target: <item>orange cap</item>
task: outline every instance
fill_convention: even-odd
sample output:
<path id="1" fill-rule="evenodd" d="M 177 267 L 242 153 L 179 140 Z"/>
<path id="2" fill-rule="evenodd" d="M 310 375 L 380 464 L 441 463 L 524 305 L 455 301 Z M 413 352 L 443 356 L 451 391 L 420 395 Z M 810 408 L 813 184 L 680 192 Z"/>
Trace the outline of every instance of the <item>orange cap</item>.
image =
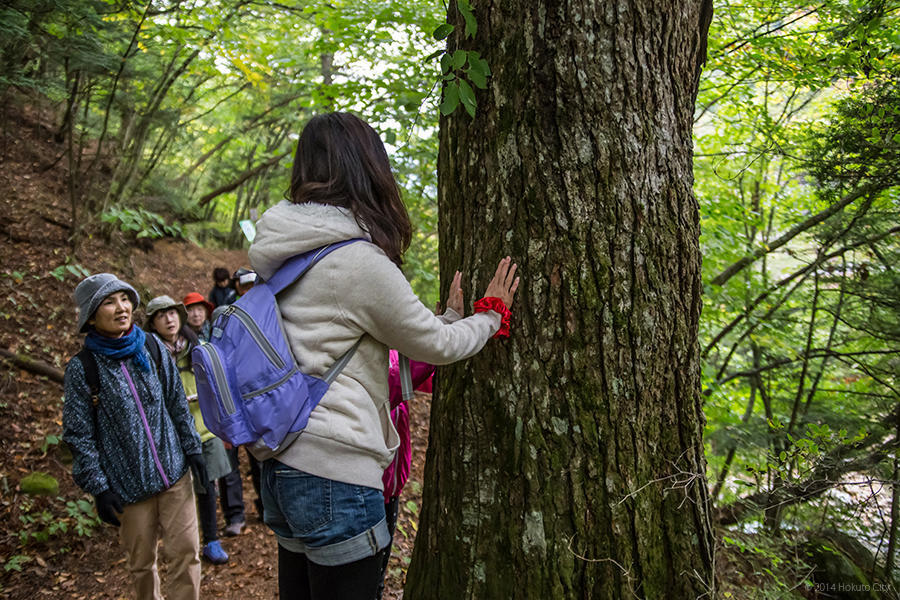
<path id="1" fill-rule="evenodd" d="M 207 309 L 210 314 L 214 311 L 214 306 L 208 301 L 200 294 L 196 292 L 191 292 L 184 297 L 182 304 L 186 307 L 193 304 L 202 303 Z"/>

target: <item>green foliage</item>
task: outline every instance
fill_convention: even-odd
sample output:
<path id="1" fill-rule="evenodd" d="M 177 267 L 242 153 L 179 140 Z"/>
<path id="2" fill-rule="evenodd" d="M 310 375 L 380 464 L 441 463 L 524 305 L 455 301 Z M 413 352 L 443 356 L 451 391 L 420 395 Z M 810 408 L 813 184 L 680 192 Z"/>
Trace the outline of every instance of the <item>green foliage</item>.
<path id="1" fill-rule="evenodd" d="M 46 436 L 41 446 L 41 453 L 46 454 L 50 447 L 57 447 L 63 439 L 59 436 L 51 434 Z"/>
<path id="2" fill-rule="evenodd" d="M 77 535 L 81 537 L 90 537 L 94 528 L 98 526 L 101 522 L 95 514 L 93 505 L 85 499 L 79 499 L 74 501 L 71 500 L 66 502 L 66 514 L 73 531 Z"/>
<path id="3" fill-rule="evenodd" d="M 59 266 L 49 272 L 50 275 L 59 281 L 64 281 L 67 274 L 69 274 L 79 279 L 86 277 L 91 274 L 90 270 L 79 264 L 78 263 L 70 264 L 67 258 L 67 263 Z"/>
<path id="4" fill-rule="evenodd" d="M 695 118 L 695 191 L 700 204 L 705 298 L 700 332 L 710 481 L 716 486 L 716 504 L 724 507 L 748 496 L 778 498 L 779 508 L 746 512 L 744 527 L 754 527 L 761 518 L 768 529 L 796 528 L 820 518 L 814 512 L 857 514 L 875 510 L 866 500 L 844 503 L 826 491 L 810 500 L 777 495 L 847 479 L 862 482 L 883 477 L 892 432 L 891 413 L 898 404 L 896 368 L 900 350 L 900 305 L 896 300 L 900 254 L 897 136 L 900 15 L 896 3 L 858 0 L 805 4 L 778 0 L 717 4 L 709 39 L 709 58 L 702 77 Z M 887 532 L 881 525 L 859 531 L 850 519 L 840 519 L 840 526 L 884 548 Z M 851 477 L 846 464 L 858 469 Z"/>
<path id="5" fill-rule="evenodd" d="M 414 501 L 410 500 L 406 502 L 406 508 L 409 512 L 415 516 L 418 516 L 419 508 L 417 504 Z"/>
<path id="6" fill-rule="evenodd" d="M 156 239 L 167 237 L 181 238 L 185 236 L 180 224 L 169 225 L 161 215 L 149 211 L 143 208 L 112 207 L 101 215 L 101 220 L 117 227 L 120 231 L 131 234 L 137 239 L 144 238 Z"/>
<path id="7" fill-rule="evenodd" d="M 461 105 L 473 119 L 476 113 L 477 103 L 473 86 L 480 89 L 487 89 L 487 79 L 491 74 L 488 64 L 477 51 L 458 49 L 452 52 L 436 53 L 428 58 L 440 56 L 441 77 L 444 84 L 442 101 L 439 108 L 442 115 L 450 115 Z M 457 8 L 465 23 L 464 34 L 465 38 L 475 38 L 477 31 L 477 23 L 468 0 L 457 0 Z M 454 26 L 448 23 L 444 23 L 434 30 L 433 37 L 438 40 L 445 39 L 455 30 Z"/>
<path id="8" fill-rule="evenodd" d="M 231 0 L 215 4 L 187 3 L 160 11 L 148 5 L 131 3 L 110 4 L 102 0 L 48 1 L 38 7 L 28 0 L 17 0 L 3 8 L 9 34 L 0 44 L 17 68 L 5 73 L 20 82 L 29 77 L 35 87 L 57 102 L 59 131 L 76 152 L 67 167 L 75 174 L 69 194 L 79 202 L 77 217 L 84 224 L 96 217 L 136 238 L 179 237 L 189 230 L 202 241 L 231 245 L 243 244 L 237 223 L 281 200 L 289 186 L 290 159 L 272 162 L 272 157 L 289 156 L 306 119 L 323 110 L 351 110 L 374 125 L 387 143 L 417 233 L 405 260 L 413 287 L 430 302 L 437 299 L 436 191 L 431 182 L 435 163 L 438 105 L 433 89 L 441 77 L 434 60 L 422 57 L 444 53 L 436 46 L 455 29 L 442 21 L 447 13 L 440 3 L 429 1 L 387 5 L 379 1 L 315 2 L 296 7 Z M 455 73 L 482 88 L 490 71 L 475 53 L 467 53 Z M 474 37 L 476 23 L 465 1 L 459 7 L 465 27 L 458 33 Z M 72 271 L 58 267 L 50 275 L 58 279 Z M 473 96 L 465 92 L 465 105 L 474 109 Z M 230 188 L 204 200 L 204 196 L 232 184 Z"/>
<path id="9" fill-rule="evenodd" d="M 462 16 L 465 24 L 465 36 L 471 38 L 475 38 L 477 31 L 477 22 L 474 16 L 469 0 L 457 0 L 457 8 Z"/>
<path id="10" fill-rule="evenodd" d="M 705 299 L 700 328 L 710 481 L 724 480 L 716 500 L 724 505 L 750 493 L 774 492 L 787 484 L 798 483 L 837 456 L 851 460 L 881 447 L 888 434 L 884 421 L 897 402 L 897 362 L 900 351 L 900 308 L 898 304 L 900 245 L 893 229 L 900 220 L 900 195 L 897 188 L 900 51 L 900 12 L 894 0 L 831 0 L 811 5 L 781 0 L 717 1 L 695 115 L 695 189 L 700 208 Z M 430 306 L 439 299 L 436 166 L 439 115 L 477 114 L 479 90 L 487 89 L 491 69 L 481 54 L 489 47 L 469 1 L 386 3 L 375 0 L 311 2 L 296 6 L 259 2 L 177 3 L 163 10 L 155 4 L 93 0 L 13 0 L 0 7 L 0 93 L 13 86 L 43 93 L 57 108 L 57 134 L 76 151 L 68 164 L 81 220 L 95 216 L 136 238 L 181 237 L 187 228 L 222 244 L 243 244 L 237 223 L 281 200 L 289 186 L 291 151 L 307 118 L 324 111 L 350 110 L 370 122 L 384 139 L 415 231 L 403 268 L 417 294 Z M 861 189 L 859 197 L 775 247 L 779 239 Z M 10 284 L 5 307 L 33 309 L 37 303 Z M 68 261 L 48 271 L 57 281 L 86 272 Z M 809 505 L 783 513 L 791 526 L 809 517 Z M 750 261 L 728 278 L 717 278 L 748 255 Z M 90 511 L 73 504 L 69 525 Z M 36 510 L 28 527 L 47 528 Z M 4 272 L 4 286 L 25 276 Z"/>
<path id="11" fill-rule="evenodd" d="M 63 497 L 45 498 L 39 500 L 27 498 L 19 504 L 19 528 L 17 535 L 22 549 L 39 544 L 46 544 L 53 538 L 90 537 L 100 522 L 94 512 L 93 504 L 83 499 L 65 501 Z"/>
<path id="12" fill-rule="evenodd" d="M 722 535 L 723 549 L 722 556 L 737 573 L 723 582 L 722 598 L 765 600 L 778 600 L 797 599 L 805 597 L 803 593 L 814 587 L 811 578 L 814 565 L 808 564 L 804 554 L 798 548 L 799 538 L 769 535 L 764 533 L 745 534 L 739 533 Z"/>
<path id="13" fill-rule="evenodd" d="M 18 554 L 12 556 L 4 562 L 4 569 L 6 572 L 15 571 L 21 572 L 23 568 L 23 564 L 30 562 L 33 560 L 30 556 L 23 554 Z"/>
<path id="14" fill-rule="evenodd" d="M 403 270 L 416 293 L 426 306 L 433 307 L 439 299 L 438 278 L 439 271 L 438 256 L 436 185 L 436 170 L 437 138 L 433 137 L 412 139 L 402 154 L 395 155 L 394 166 L 397 179 L 404 191 L 404 202 L 408 210 L 413 228 L 413 234 L 409 250 L 405 253 Z"/>
<path id="15" fill-rule="evenodd" d="M 881 81 L 865 86 L 858 94 L 838 100 L 833 106 L 834 120 L 824 126 L 811 123 L 808 141 L 808 159 L 811 173 L 821 188 L 839 191 L 870 182 L 877 182 L 882 189 L 900 183 L 900 96 L 900 85 L 895 81 Z"/>

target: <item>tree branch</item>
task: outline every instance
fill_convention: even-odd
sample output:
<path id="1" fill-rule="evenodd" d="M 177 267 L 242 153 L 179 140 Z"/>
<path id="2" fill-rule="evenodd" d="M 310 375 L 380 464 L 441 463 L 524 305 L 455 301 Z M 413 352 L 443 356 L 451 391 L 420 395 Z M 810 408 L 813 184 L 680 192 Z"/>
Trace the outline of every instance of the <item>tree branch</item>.
<path id="1" fill-rule="evenodd" d="M 853 352 L 839 352 L 828 349 L 823 350 L 813 350 L 811 353 L 792 358 L 788 358 L 778 359 L 757 368 L 732 373 L 716 381 L 716 385 L 721 385 L 737 378 L 746 377 L 752 377 L 767 371 L 775 369 L 802 361 L 806 361 L 817 358 L 827 358 L 829 357 L 839 359 L 853 357 L 876 355 L 900 355 L 900 350 L 877 350 Z M 710 387 L 704 392 L 707 396 L 711 391 Z"/>
<path id="2" fill-rule="evenodd" d="M 11 352 L 3 348 L 0 348 L 0 358 L 8 360 L 18 367 L 39 375 L 45 376 L 54 381 L 62 384 L 64 380 L 64 372 L 42 361 L 30 357 L 24 354 Z"/>
<path id="3" fill-rule="evenodd" d="M 733 525 L 749 517 L 771 508 L 787 506 L 810 500 L 837 485 L 845 474 L 856 471 L 864 472 L 873 468 L 887 458 L 891 457 L 900 443 L 896 437 L 887 440 L 865 454 L 847 459 L 849 453 L 870 447 L 880 439 L 881 435 L 871 435 L 864 440 L 855 444 L 840 446 L 831 452 L 819 463 L 810 476 L 794 484 L 780 487 L 772 491 L 758 492 L 742 498 L 726 506 L 717 509 L 715 518 L 719 525 Z M 881 425 L 889 425 L 897 419 L 898 410 L 896 409 L 880 422 Z"/>
<path id="4" fill-rule="evenodd" d="M 900 226 L 895 226 L 888 230 L 871 237 L 847 245 L 831 253 L 820 256 L 809 264 L 775 283 L 767 290 L 757 296 L 742 314 L 737 316 L 717 334 L 701 352 L 701 356 L 705 358 L 718 343 L 745 318 L 750 315 L 750 312 L 771 294 L 800 276 L 805 275 L 815 268 L 831 259 L 862 246 L 879 241 L 896 233 L 900 232 Z"/>
<path id="5" fill-rule="evenodd" d="M 200 198 L 197 205 L 202 207 L 215 198 L 223 194 L 231 191 L 235 189 L 252 177 L 278 163 L 281 159 L 290 154 L 290 149 L 267 160 L 252 168 L 245 171 L 234 180 L 212 191 Z"/>
<path id="6" fill-rule="evenodd" d="M 183 181 L 201 165 L 229 142 L 240 135 L 248 132 L 252 129 L 260 125 L 270 123 L 270 121 L 263 121 L 264 118 L 278 108 L 286 105 L 302 96 L 302 94 L 294 94 L 285 97 L 268 107 L 261 113 L 255 116 L 239 130 L 223 139 L 191 165 L 183 174 L 179 176 L 178 181 Z"/>
<path id="7" fill-rule="evenodd" d="M 731 265 L 709 282 L 714 285 L 722 285 L 734 275 L 759 258 L 778 249 L 786 244 L 796 236 L 822 222 L 859 198 L 873 191 L 879 186 L 870 184 L 861 187 L 846 195 L 842 199 L 820 212 L 795 226 L 770 244 L 758 248 L 752 253 L 745 256 Z"/>

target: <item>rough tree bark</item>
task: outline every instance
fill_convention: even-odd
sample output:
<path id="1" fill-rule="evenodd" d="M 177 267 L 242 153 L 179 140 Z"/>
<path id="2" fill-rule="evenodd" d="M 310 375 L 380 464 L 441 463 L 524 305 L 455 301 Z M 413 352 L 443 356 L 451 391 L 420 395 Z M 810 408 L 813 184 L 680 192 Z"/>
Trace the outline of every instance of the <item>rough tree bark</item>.
<path id="1" fill-rule="evenodd" d="M 692 114 L 712 6 L 708 0 L 645 0 L 597 1 L 507 0 L 475 4 L 478 37 L 466 41 L 455 1 L 450 3 L 450 21 L 457 26 L 448 46 L 480 51 L 494 71 L 487 91 L 478 92 L 478 112 L 474 121 L 462 110 L 441 119 L 439 165 L 440 262 L 443 282 L 458 268 L 465 272 L 467 293 L 482 293 L 499 257 L 509 254 L 519 263 L 524 281 L 514 308 L 512 339 L 492 342 L 477 358 L 440 370 L 433 403 L 422 516 L 404 597 L 409 599 L 614 598 L 695 599 L 713 594 L 713 546 L 706 484 L 697 332 L 701 301 L 698 207 L 692 193 Z"/>

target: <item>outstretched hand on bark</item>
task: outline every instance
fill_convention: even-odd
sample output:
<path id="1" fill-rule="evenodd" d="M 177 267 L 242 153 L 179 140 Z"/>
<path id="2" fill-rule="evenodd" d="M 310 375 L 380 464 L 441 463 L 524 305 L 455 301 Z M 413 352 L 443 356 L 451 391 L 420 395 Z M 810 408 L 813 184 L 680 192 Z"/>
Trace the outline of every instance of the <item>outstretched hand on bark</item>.
<path id="1" fill-rule="evenodd" d="M 500 260 L 493 278 L 488 285 L 484 295 L 486 297 L 495 297 L 500 299 L 505 305 L 507 309 L 511 309 L 515 293 L 519 285 L 520 279 L 515 276 L 517 268 L 517 264 L 511 262 L 511 258 L 508 256 Z"/>
<path id="2" fill-rule="evenodd" d="M 461 285 L 462 272 L 456 271 L 450 287 L 446 304 L 448 309 L 452 309 L 459 315 L 464 316 L 464 297 Z"/>
<path id="3" fill-rule="evenodd" d="M 465 316 L 464 309 L 464 295 L 461 286 L 461 280 L 462 274 L 460 271 L 456 271 L 449 290 L 447 300 L 444 305 L 439 301 L 436 303 L 435 314 L 440 315 L 447 309 L 453 310 L 461 316 Z"/>

